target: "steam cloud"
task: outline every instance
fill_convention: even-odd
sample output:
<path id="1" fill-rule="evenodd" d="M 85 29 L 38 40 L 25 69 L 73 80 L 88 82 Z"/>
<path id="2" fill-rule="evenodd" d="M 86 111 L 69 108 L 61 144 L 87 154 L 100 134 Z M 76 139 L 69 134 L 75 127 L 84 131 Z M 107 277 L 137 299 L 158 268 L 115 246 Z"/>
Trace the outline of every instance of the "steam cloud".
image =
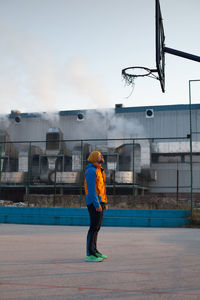
<path id="1" fill-rule="evenodd" d="M 18 31 L 14 32 L 13 29 L 5 29 L 0 31 L 1 38 L 4 42 L 4 45 L 0 47 L 0 57 L 5 58 L 1 61 L 0 84 L 0 104 L 2 113 L 10 113 L 10 110 L 17 109 L 23 112 L 48 112 L 43 118 L 48 119 L 52 122 L 53 120 L 57 122 L 58 116 L 55 118 L 56 111 L 58 111 L 58 104 L 61 97 L 66 102 L 66 106 L 69 101 L 73 103 L 74 99 L 69 99 L 66 88 L 74 90 L 78 95 L 79 98 L 83 98 L 83 103 L 86 108 L 99 108 L 111 106 L 109 94 L 100 78 L 91 72 L 86 59 L 78 57 L 71 58 L 63 68 L 56 62 L 55 57 L 46 44 L 41 40 L 32 37 L 28 37 L 27 34 Z"/>
<path id="2" fill-rule="evenodd" d="M 4 42 L 4 45 L 0 47 L 0 55 L 7 59 L 1 60 L 0 85 L 0 104 L 2 113 L 8 113 L 13 109 L 18 109 L 22 112 L 36 112 L 47 111 L 42 114 L 42 118 L 49 121 L 52 127 L 59 125 L 59 117 L 56 104 L 58 100 L 58 95 L 63 86 L 68 86 L 76 91 L 79 96 L 83 97 L 84 106 L 89 102 L 88 108 L 98 108 L 97 112 L 88 112 L 87 117 L 91 124 L 90 131 L 87 138 L 100 138 L 141 137 L 144 133 L 140 125 L 137 121 L 130 121 L 117 114 L 111 109 L 104 109 L 112 106 L 111 99 L 108 91 L 104 84 L 98 76 L 92 72 L 86 59 L 78 57 L 72 57 L 62 69 L 55 61 L 55 58 L 44 43 L 40 40 L 32 38 L 28 38 L 26 34 L 18 31 L 13 34 L 13 29 L 5 29 L 0 31 L 1 38 Z M 85 136 L 84 122 L 77 131 L 77 136 Z M 0 122 L 1 127 L 9 127 L 9 120 L 2 119 Z M 106 135 L 102 137 L 102 133 L 101 124 L 104 124 L 104 128 L 108 129 Z M 80 130 L 84 130 L 83 135 Z"/>
<path id="3" fill-rule="evenodd" d="M 4 42 L 4 46 L 0 48 L 0 54 L 2 58 L 1 64 L 0 81 L 0 102 L 3 112 L 7 113 L 14 109 L 18 109 L 23 112 L 54 111 L 58 110 L 57 104 L 60 100 L 60 98 L 65 99 L 66 103 L 74 99 L 67 99 L 68 92 L 66 89 L 67 86 L 77 92 L 79 96 L 87 99 L 84 104 L 85 107 L 88 102 L 94 107 L 108 107 L 111 103 L 108 92 L 100 78 L 91 72 L 86 59 L 78 57 L 70 58 L 64 68 L 60 66 L 50 48 L 44 41 L 34 38 L 30 38 L 25 33 L 17 31 L 13 33 L 13 29 L 5 29 L 0 31 L 1 38 Z"/>
<path id="4" fill-rule="evenodd" d="M 145 136 L 145 131 L 141 124 L 136 120 L 130 119 L 130 121 L 127 117 L 120 116 L 120 114 L 116 114 L 114 109 L 103 109 L 94 111 L 92 110 L 87 112 L 86 117 L 89 124 L 91 124 L 89 131 L 90 138 L 114 139 L 127 138 L 135 138 L 139 137 L 140 138 Z M 118 146 L 122 143 L 121 141 L 115 142 L 110 141 L 109 144 L 111 146 Z M 85 129 L 83 126 L 80 130 L 79 135 L 85 136 Z"/>
<path id="5" fill-rule="evenodd" d="M 4 130 L 8 129 L 9 125 L 10 127 L 10 122 L 8 118 L 6 118 L 8 117 L 4 115 L 0 115 L 0 130 Z"/>
<path id="6" fill-rule="evenodd" d="M 43 119 L 48 122 L 50 127 L 59 127 L 59 113 L 57 112 L 45 112 L 41 114 L 42 119 Z"/>
<path id="7" fill-rule="evenodd" d="M 72 87 L 77 91 L 77 93 L 83 97 L 85 97 L 90 104 L 88 104 L 94 108 L 100 108 L 111 107 L 111 102 L 108 91 L 107 90 L 103 83 L 98 76 L 92 74 L 90 70 L 86 60 L 82 58 L 74 57 L 69 61 L 67 65 L 66 76 L 67 80 Z"/>
<path id="8" fill-rule="evenodd" d="M 0 48 L 0 55 L 4 58 L 1 62 L 0 83 L 0 102 L 3 113 L 7 113 L 14 109 L 18 109 L 23 112 L 38 111 L 56 111 L 56 91 L 59 85 L 57 74 L 58 71 L 54 59 L 46 45 L 40 40 L 34 38 L 30 39 L 27 35 L 17 31 L 13 33 L 13 30 L 8 29 L 0 30 L 0 34 L 1 38 L 4 42 L 4 46 Z"/>

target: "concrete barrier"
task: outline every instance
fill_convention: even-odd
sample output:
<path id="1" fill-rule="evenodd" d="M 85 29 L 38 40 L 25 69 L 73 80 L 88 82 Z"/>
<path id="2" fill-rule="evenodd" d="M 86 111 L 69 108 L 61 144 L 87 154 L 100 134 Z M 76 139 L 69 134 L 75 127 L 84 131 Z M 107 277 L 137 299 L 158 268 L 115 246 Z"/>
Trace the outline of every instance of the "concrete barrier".
<path id="1" fill-rule="evenodd" d="M 0 223 L 32 224 L 45 225 L 64 225 L 85 226 L 89 226 L 89 217 L 88 213 L 87 208 L 44 208 L 22 207 L 0 207 Z M 109 209 L 104 215 L 103 226 L 132 227 L 179 227 L 190 223 L 188 210 L 142 210 L 128 209 Z"/>

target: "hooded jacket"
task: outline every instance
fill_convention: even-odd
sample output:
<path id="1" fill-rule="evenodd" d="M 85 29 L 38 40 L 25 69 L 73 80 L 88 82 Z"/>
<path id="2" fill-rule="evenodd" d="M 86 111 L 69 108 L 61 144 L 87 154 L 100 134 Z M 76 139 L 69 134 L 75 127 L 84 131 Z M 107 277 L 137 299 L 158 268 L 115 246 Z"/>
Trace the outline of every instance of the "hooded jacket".
<path id="1" fill-rule="evenodd" d="M 95 164 L 89 163 L 88 164 L 85 173 L 85 179 L 84 184 L 85 188 L 86 202 L 87 205 L 93 204 L 95 208 L 96 208 L 100 207 L 100 203 L 102 202 L 106 204 L 107 204 L 107 200 L 105 184 L 105 174 L 104 169 L 100 166 L 96 166 Z"/>

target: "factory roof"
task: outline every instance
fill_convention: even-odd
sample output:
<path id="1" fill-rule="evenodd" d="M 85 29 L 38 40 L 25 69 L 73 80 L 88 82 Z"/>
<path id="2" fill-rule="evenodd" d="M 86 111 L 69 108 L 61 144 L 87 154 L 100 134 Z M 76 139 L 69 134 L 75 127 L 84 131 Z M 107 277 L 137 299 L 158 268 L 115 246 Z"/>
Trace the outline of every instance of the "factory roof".
<path id="1" fill-rule="evenodd" d="M 144 112 L 149 109 L 153 109 L 155 111 L 173 111 L 177 110 L 178 111 L 189 110 L 189 104 L 176 104 L 174 105 L 166 105 L 146 106 L 128 107 L 124 107 L 121 105 L 115 107 L 115 113 L 127 113 L 140 112 Z M 61 116 L 77 115 L 79 113 L 85 113 L 88 111 L 92 112 L 93 111 L 97 111 L 96 109 L 84 110 L 86 109 L 81 109 L 79 110 L 70 110 L 60 111 L 57 113 Z M 45 112 L 41 113 L 37 112 L 33 113 L 21 113 L 20 115 L 24 118 L 35 118 L 39 117 L 44 116 Z M 191 106 L 192 110 L 196 110 L 200 109 L 200 104 L 191 104 Z M 13 119 L 16 115 L 16 113 L 11 113 L 8 117 Z"/>

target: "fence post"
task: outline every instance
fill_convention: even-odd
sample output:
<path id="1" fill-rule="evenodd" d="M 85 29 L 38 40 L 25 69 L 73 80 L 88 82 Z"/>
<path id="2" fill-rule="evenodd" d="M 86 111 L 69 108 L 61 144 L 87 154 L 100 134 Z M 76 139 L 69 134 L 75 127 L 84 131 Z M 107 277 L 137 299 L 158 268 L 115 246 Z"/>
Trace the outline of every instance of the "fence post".
<path id="1" fill-rule="evenodd" d="M 133 179 L 132 194 L 132 198 L 134 204 L 135 201 L 135 185 L 134 170 L 135 166 L 134 165 L 134 148 L 135 142 L 133 138 L 133 155 L 132 168 L 133 166 L 132 175 Z"/>
<path id="2" fill-rule="evenodd" d="M 80 180 L 80 208 L 82 205 L 82 185 L 83 179 L 82 181 L 83 177 L 83 173 L 84 175 L 83 170 L 83 140 L 81 140 L 81 165 Z"/>
<path id="3" fill-rule="evenodd" d="M 54 178 L 54 196 L 53 205 L 55 208 L 56 204 L 56 193 L 57 181 L 56 183 L 57 179 L 56 177 L 57 175 L 56 171 L 56 167 L 55 165 Z"/>
<path id="4" fill-rule="evenodd" d="M 189 101 L 190 123 L 190 209 L 191 219 L 192 221 L 193 205 L 193 171 L 192 156 L 193 152 L 192 147 L 192 113 L 191 96 L 191 80 L 189 80 Z"/>
<path id="5" fill-rule="evenodd" d="M 2 163 L 1 161 L 2 157 L 2 147 L 0 144 L 0 194 L 1 192 L 1 177 L 2 173 L 1 169 Z M 1 196 L 0 198 L 1 200 Z"/>
<path id="6" fill-rule="evenodd" d="M 176 180 L 176 198 L 177 208 L 179 204 L 179 176 L 178 163 L 177 165 Z"/>
<path id="7" fill-rule="evenodd" d="M 26 196 L 26 200 L 28 203 L 28 207 L 29 205 L 29 201 L 30 201 L 29 197 L 30 191 L 30 181 L 31 177 L 30 179 L 31 175 L 31 142 L 29 143 L 28 156 L 28 176 L 27 181 Z"/>

